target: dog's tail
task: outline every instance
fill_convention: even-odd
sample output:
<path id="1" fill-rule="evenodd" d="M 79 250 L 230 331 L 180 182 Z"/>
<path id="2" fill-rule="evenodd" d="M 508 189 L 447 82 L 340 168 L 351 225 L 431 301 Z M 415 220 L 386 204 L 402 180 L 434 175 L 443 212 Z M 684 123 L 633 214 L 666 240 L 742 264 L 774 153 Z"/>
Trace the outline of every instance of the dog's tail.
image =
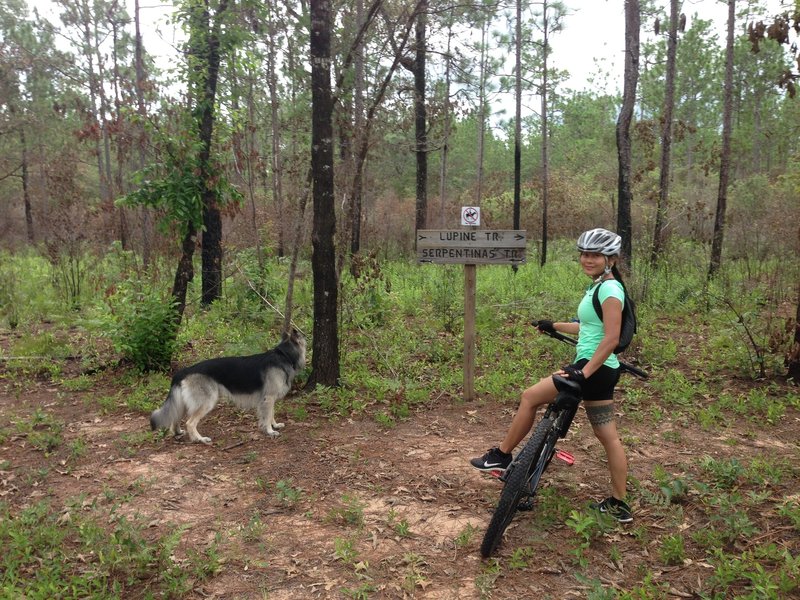
<path id="1" fill-rule="evenodd" d="M 184 412 L 184 408 L 181 393 L 181 387 L 179 383 L 171 386 L 169 393 L 163 405 L 158 409 L 152 412 L 150 418 L 151 429 L 155 431 L 161 429 L 168 429 L 172 431 L 176 431 Z"/>

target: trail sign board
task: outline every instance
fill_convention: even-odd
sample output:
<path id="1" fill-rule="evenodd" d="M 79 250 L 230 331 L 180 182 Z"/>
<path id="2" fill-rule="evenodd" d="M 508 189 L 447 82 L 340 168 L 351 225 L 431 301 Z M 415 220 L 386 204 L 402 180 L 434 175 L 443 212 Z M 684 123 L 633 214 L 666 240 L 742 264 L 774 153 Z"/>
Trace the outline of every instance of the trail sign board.
<path id="1" fill-rule="evenodd" d="M 503 230 L 463 229 L 461 230 L 417 230 L 416 235 L 417 255 L 418 261 L 443 264 L 520 264 L 526 262 L 526 230 Z"/>

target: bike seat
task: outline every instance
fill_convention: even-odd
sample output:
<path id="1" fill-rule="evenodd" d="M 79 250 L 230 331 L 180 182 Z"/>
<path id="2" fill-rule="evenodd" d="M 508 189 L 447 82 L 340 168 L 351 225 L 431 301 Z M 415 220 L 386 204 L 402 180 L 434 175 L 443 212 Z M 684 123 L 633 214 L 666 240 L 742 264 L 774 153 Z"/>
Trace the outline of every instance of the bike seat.
<path id="1" fill-rule="evenodd" d="M 568 394 L 576 396 L 580 398 L 582 394 L 580 385 L 576 382 L 559 375 L 553 375 L 552 378 L 556 388 L 560 392 L 568 393 Z"/>

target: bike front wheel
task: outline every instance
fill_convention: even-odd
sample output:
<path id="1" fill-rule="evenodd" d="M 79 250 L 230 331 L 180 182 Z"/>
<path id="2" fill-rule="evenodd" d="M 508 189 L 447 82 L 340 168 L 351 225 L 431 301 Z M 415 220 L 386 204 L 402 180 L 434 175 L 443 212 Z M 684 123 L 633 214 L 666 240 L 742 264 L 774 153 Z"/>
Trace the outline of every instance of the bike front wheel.
<path id="1" fill-rule="evenodd" d="M 484 536 L 481 548 L 481 554 L 484 558 L 488 558 L 494 553 L 514 515 L 523 496 L 528 495 L 533 495 L 543 472 L 551 457 L 552 449 L 547 442 L 554 422 L 554 418 L 546 418 L 539 422 L 532 436 L 509 468 L 500 499 Z"/>

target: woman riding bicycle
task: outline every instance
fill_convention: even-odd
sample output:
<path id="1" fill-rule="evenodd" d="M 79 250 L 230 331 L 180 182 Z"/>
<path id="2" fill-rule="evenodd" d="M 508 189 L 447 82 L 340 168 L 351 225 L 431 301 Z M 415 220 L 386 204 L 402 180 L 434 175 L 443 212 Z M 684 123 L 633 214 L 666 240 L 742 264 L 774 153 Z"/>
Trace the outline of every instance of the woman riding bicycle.
<path id="1" fill-rule="evenodd" d="M 611 479 L 611 496 L 590 506 L 609 514 L 621 522 L 629 522 L 633 520 L 630 508 L 626 502 L 627 459 L 616 428 L 613 394 L 620 375 L 619 362 L 613 352 L 618 343 L 625 295 L 624 286 L 618 267 L 621 237 L 600 227 L 582 233 L 577 242 L 581 265 L 585 274 L 593 280 L 578 307 L 577 315 L 580 322 L 562 322 L 538 321 L 537 328 L 543 332 L 558 332 L 579 336 L 575 361 L 556 373 L 578 383 L 581 387 L 586 413 L 594 434 L 605 448 Z M 482 471 L 504 471 L 512 463 L 512 452 L 528 433 L 534 424 L 538 407 L 552 403 L 558 393 L 552 377 L 545 377 L 522 393 L 519 407 L 502 442 L 482 456 L 471 460 L 471 465 Z M 593 306 L 593 296 L 598 285 L 603 318 L 599 318 Z"/>

